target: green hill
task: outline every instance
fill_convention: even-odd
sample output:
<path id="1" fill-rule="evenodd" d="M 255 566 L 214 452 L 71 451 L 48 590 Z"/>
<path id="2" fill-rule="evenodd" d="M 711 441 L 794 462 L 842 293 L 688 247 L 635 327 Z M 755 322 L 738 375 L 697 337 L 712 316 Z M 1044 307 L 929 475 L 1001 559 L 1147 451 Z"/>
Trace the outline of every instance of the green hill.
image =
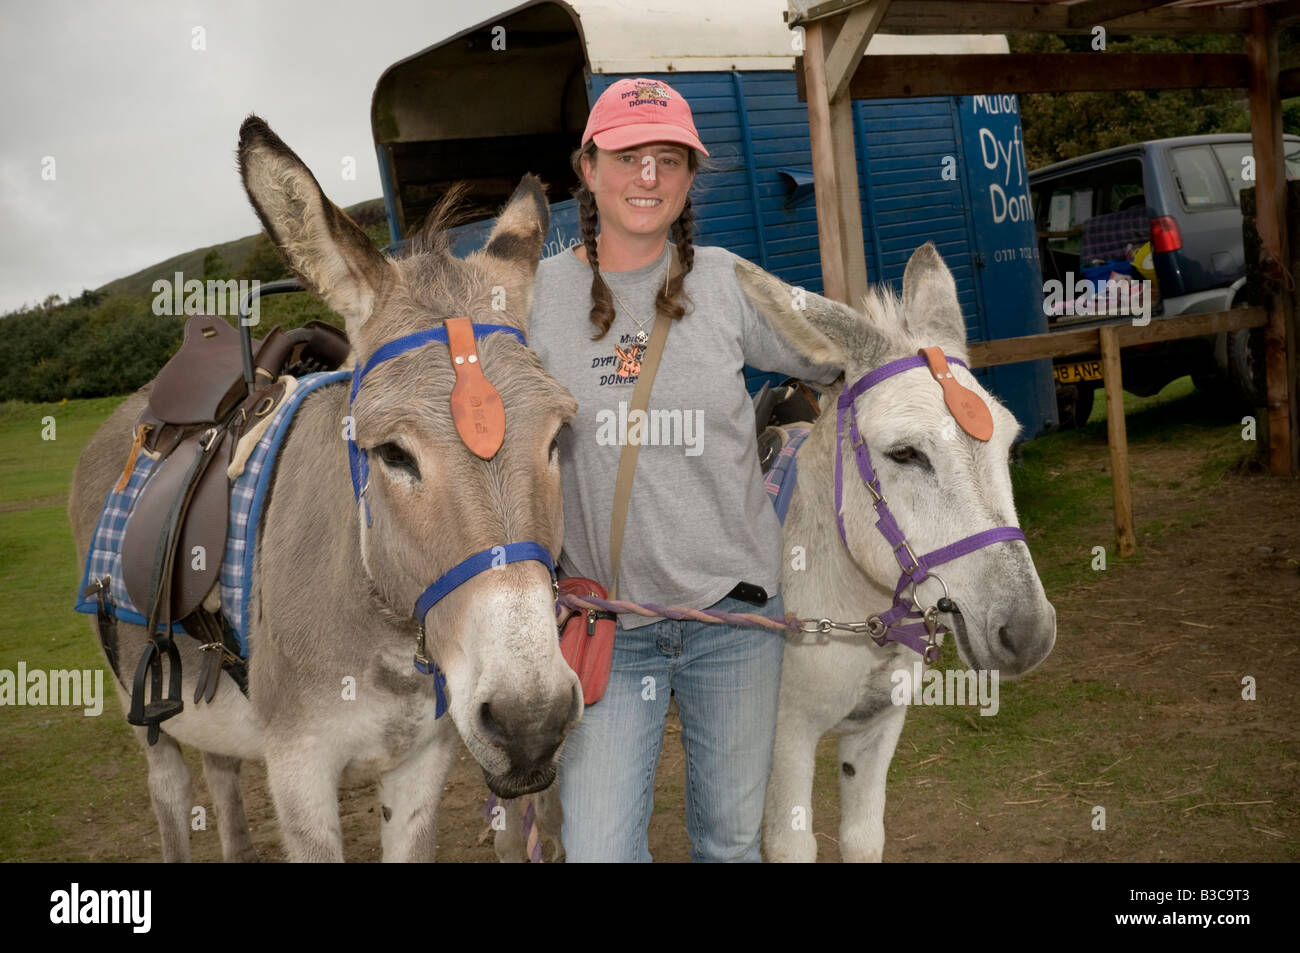
<path id="1" fill-rule="evenodd" d="M 159 279 L 171 281 L 178 270 L 188 277 L 202 277 L 204 259 L 212 250 L 218 252 L 232 272 L 238 272 L 244 265 L 254 248 L 260 232 L 230 241 L 185 252 L 108 283 L 95 290 L 99 293 L 126 295 L 132 297 L 151 297 L 154 282 Z M 351 218 L 364 228 L 373 241 L 382 246 L 388 244 L 389 236 L 382 199 L 371 199 L 343 209 Z"/>
<path id="2" fill-rule="evenodd" d="M 130 393 L 151 379 L 180 344 L 184 316 L 153 313 L 154 282 L 161 279 L 171 284 L 178 270 L 187 279 L 256 279 L 263 282 L 289 276 L 289 270 L 265 234 L 260 233 L 180 254 L 67 301 L 52 296 L 36 307 L 3 315 L 5 333 L 0 336 L 0 400 L 49 401 Z M 277 324 L 288 330 L 315 319 L 342 327 L 344 322 L 311 293 L 270 296 L 262 305 L 260 326 L 252 331 L 258 338 Z M 382 200 L 370 200 L 345 209 L 379 248 L 388 244 L 389 238 Z"/>

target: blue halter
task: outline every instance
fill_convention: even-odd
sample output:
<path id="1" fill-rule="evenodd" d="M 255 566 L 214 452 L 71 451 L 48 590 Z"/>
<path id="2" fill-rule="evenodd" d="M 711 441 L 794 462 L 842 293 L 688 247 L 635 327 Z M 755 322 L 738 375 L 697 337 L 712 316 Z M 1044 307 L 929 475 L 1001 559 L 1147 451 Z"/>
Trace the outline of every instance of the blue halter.
<path id="1" fill-rule="evenodd" d="M 442 325 L 434 328 L 410 334 L 385 343 L 374 352 L 362 367 L 354 369 L 352 386 L 349 398 L 349 414 L 361 387 L 364 377 L 379 365 L 406 352 L 434 343 L 448 344 L 447 330 Z M 368 455 L 358 447 L 352 434 L 353 428 L 349 427 L 348 446 L 350 467 L 355 496 L 360 502 L 368 485 L 369 474 Z M 474 338 L 478 339 L 493 333 L 506 333 L 513 336 L 526 347 L 524 335 L 516 328 L 504 325 L 488 324 L 474 324 Z M 367 505 L 366 513 L 368 526 L 370 521 Z"/>
<path id="2" fill-rule="evenodd" d="M 429 585 L 416 600 L 413 615 L 419 626 L 414 665 L 418 672 L 433 676 L 435 693 L 435 718 L 441 717 L 448 708 L 444 690 L 446 676 L 426 653 L 425 615 L 437 602 L 476 575 L 489 569 L 498 569 L 509 563 L 532 560 L 542 562 L 548 568 L 555 589 L 555 566 L 549 550 L 535 542 L 516 542 L 491 547 L 466 558 Z M 393 339 L 378 348 L 361 367 L 354 369 L 352 386 L 349 398 L 349 414 L 366 375 L 383 362 L 431 343 L 448 343 L 446 327 L 441 326 Z M 355 498 L 363 505 L 367 526 L 371 525 L 368 503 L 364 499 L 369 480 L 368 455 L 356 444 L 351 425 L 348 430 L 349 463 Z M 494 333 L 508 333 L 527 346 L 524 336 L 518 329 L 506 325 L 474 324 L 473 329 L 475 340 Z"/>

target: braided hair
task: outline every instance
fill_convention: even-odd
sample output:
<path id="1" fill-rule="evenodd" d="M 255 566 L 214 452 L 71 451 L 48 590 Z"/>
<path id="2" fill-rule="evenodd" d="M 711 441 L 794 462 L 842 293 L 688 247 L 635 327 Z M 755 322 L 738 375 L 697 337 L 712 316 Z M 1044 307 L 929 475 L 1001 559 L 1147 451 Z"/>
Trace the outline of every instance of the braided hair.
<path id="1" fill-rule="evenodd" d="M 579 183 L 572 193 L 578 203 L 580 232 L 592 272 L 590 321 L 597 328 L 592 340 L 600 340 L 606 335 L 615 317 L 612 295 L 599 270 L 596 239 L 598 212 L 595 197 L 586 185 L 581 164 L 584 155 L 595 161 L 597 149 L 594 139 L 584 147 L 576 150 L 571 154 L 571 165 Z M 691 301 L 684 289 L 685 276 L 694 268 L 694 215 L 691 199 L 688 193 L 682 212 L 670 228 L 670 234 L 677 250 L 682 270 L 672 276 L 666 287 L 660 287 L 656 296 L 656 310 L 665 312 L 672 320 L 678 320 L 686 313 Z M 695 149 L 688 149 L 688 170 L 695 174 L 701 167 L 701 157 Z"/>

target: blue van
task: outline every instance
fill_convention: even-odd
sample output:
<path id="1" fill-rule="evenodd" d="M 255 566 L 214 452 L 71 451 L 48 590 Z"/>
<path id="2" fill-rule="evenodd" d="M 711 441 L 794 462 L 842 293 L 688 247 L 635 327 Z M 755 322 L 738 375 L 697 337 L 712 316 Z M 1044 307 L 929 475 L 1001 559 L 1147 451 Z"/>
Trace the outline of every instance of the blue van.
<path id="1" fill-rule="evenodd" d="M 457 231 L 455 250 L 464 254 L 485 240 L 494 213 L 526 171 L 538 174 L 548 187 L 552 221 L 545 254 L 555 254 L 580 241 L 569 155 L 578 144 L 591 106 L 608 85 L 628 76 L 666 81 L 690 102 L 698 131 L 711 156 L 711 169 L 698 175 L 692 197 L 699 243 L 726 247 L 795 285 L 822 291 L 806 103 L 798 101 L 794 68 L 801 35 L 784 24 L 785 0 L 658 0 L 653 4 L 628 4 L 613 0 L 533 0 L 424 49 L 388 68 L 377 82 L 372 105 L 372 124 L 391 235 L 398 248 L 452 182 L 468 180 L 480 219 Z M 923 241 L 934 240 L 955 276 L 971 342 L 1045 332 L 1039 271 L 1017 99 L 1013 96 L 966 96 L 855 102 L 853 120 L 868 280 L 900 286 L 906 260 Z M 1057 426 L 1050 360 L 978 369 L 976 376 L 1018 416 L 1024 440 Z M 1006 52 L 1004 37 L 875 37 L 867 52 Z M 752 370 L 748 378 L 753 392 L 769 377 Z"/>

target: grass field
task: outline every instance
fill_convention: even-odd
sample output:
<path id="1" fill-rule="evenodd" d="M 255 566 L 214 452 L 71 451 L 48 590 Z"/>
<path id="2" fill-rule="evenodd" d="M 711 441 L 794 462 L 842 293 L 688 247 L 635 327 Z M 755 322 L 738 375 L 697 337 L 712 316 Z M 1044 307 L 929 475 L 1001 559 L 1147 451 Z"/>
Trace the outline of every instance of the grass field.
<path id="1" fill-rule="evenodd" d="M 21 659 L 31 669 L 101 669 L 104 663 L 84 617 L 71 611 L 80 574 L 66 511 L 66 495 L 81 448 L 122 398 L 108 398 L 52 404 L 0 403 L 0 668 L 14 670 Z M 0 859 L 62 859 L 62 843 L 72 825 L 88 823 L 139 788 L 140 774 L 119 767 L 141 758 L 114 699 L 111 673 L 105 673 L 103 714 L 86 718 L 81 709 L 60 707 L 5 707 L 0 715 Z M 96 803 L 86 802 L 87 774 L 103 781 L 94 785 Z M 41 439 L 50 416 L 54 422 L 54 440 Z"/>
<path id="2" fill-rule="evenodd" d="M 1152 833 L 1174 836 L 1188 823 L 1186 800 L 1162 800 L 1201 741 L 1144 740 L 1131 729 L 1177 699 L 1158 681 L 1143 689 L 1093 674 L 1058 671 L 1002 686 L 1001 713 L 996 719 L 973 718 L 970 709 L 938 708 L 911 715 L 890 774 L 891 804 L 942 790 L 978 818 L 1006 816 L 1004 804 L 1035 803 L 1042 792 L 1064 791 L 1084 801 L 1092 784 L 1111 791 L 1114 804 Z M 80 572 L 65 512 L 67 487 L 81 447 L 119 400 L 107 399 L 47 405 L 0 404 L 0 668 L 100 668 L 103 664 L 86 618 L 71 611 Z M 88 834 L 129 803 L 146 812 L 144 756 L 123 722 L 107 676 L 103 716 L 86 718 L 78 708 L 0 708 L 0 859 L 49 860 L 150 855 L 139 843 L 70 848 L 98 841 Z M 1054 434 L 1022 445 L 1023 464 L 1013 470 L 1018 510 L 1048 596 L 1060 607 L 1098 581 L 1088 553 L 1099 544 L 1114 558 L 1103 402 L 1099 393 L 1089 425 L 1077 431 Z M 1139 512 L 1139 555 L 1122 563 L 1132 571 L 1196 521 L 1195 501 L 1251 458 L 1256 446 L 1242 440 L 1239 427 L 1192 394 L 1190 379 L 1182 379 L 1147 401 L 1125 397 L 1133 446 L 1178 451 L 1177 463 L 1165 469 L 1134 465 L 1134 488 L 1190 505 Z M 1265 737 L 1213 751 L 1213 762 L 1196 780 L 1197 797 L 1210 804 L 1273 801 L 1276 780 L 1258 768 L 1279 758 L 1296 763 L 1294 738 L 1282 747 Z M 838 764 L 831 741 L 823 741 L 818 766 L 819 813 L 836 802 Z M 665 780 L 655 813 L 681 813 L 679 785 Z M 956 856 L 979 853 L 970 839 L 945 841 Z M 55 419 L 55 440 L 41 439 L 46 416 Z M 939 667 L 958 664 L 950 642 Z M 1295 852 L 1294 824 L 1284 845 Z"/>

